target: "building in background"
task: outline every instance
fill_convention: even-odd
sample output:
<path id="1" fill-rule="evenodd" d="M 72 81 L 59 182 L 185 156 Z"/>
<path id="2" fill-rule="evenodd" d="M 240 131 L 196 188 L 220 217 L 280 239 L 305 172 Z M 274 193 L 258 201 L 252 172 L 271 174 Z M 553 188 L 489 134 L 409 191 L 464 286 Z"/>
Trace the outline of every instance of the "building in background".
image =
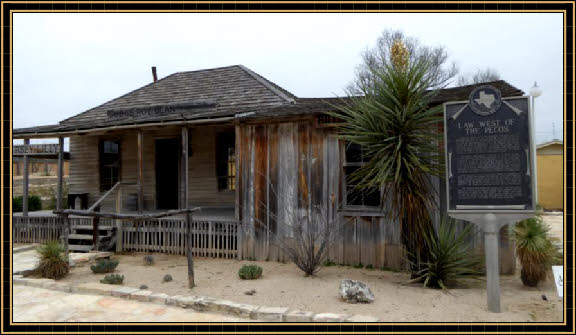
<path id="1" fill-rule="evenodd" d="M 541 144 L 537 146 L 537 174 L 538 196 L 538 202 L 541 207 L 548 210 L 563 210 L 563 147 L 563 142 L 556 139 Z"/>

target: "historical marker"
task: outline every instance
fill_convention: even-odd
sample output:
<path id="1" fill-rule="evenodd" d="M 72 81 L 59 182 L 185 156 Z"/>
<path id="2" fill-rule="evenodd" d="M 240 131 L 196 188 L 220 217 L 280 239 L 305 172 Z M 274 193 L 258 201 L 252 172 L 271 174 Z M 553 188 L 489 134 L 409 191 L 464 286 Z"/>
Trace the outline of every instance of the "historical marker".
<path id="1" fill-rule="evenodd" d="M 494 87 L 484 85 L 476 88 L 470 95 L 469 102 L 446 103 L 445 110 L 446 151 L 448 193 L 448 211 L 488 210 L 493 211 L 525 210 L 530 211 L 534 209 L 532 177 L 533 173 L 528 101 L 528 97 L 501 98 L 500 92 Z"/>
<path id="2" fill-rule="evenodd" d="M 468 101 L 444 103 L 447 200 L 449 215 L 454 218 L 469 221 L 478 225 L 484 231 L 485 247 L 488 309 L 493 312 L 500 312 L 500 295 L 498 253 L 499 245 L 498 234 L 501 227 L 533 216 L 535 207 L 533 192 L 535 188 L 531 115 L 529 97 L 518 97 L 502 98 L 500 90 L 488 85 L 480 85 L 471 92 Z"/>

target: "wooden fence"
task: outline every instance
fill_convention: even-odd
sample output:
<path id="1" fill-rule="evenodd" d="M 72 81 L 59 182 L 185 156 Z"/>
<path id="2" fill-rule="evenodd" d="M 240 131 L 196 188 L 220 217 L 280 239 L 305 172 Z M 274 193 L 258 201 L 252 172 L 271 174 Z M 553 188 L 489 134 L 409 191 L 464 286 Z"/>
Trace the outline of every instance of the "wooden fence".
<path id="1" fill-rule="evenodd" d="M 185 221 L 181 219 L 153 219 L 137 221 L 124 221 L 122 225 L 122 233 L 123 251 L 133 251 L 156 252 L 181 255 L 185 255 L 186 245 L 185 236 L 186 232 Z M 192 249 L 194 257 L 233 258 L 238 258 L 240 228 L 236 221 L 214 220 L 193 220 L 192 225 Z M 30 217 L 26 218 L 14 216 L 12 230 L 14 243 L 40 243 L 52 240 L 58 240 L 63 233 L 63 219 L 54 216 L 46 217 Z M 91 218 L 78 218 L 70 217 L 72 228 L 79 225 L 91 225 Z M 111 219 L 101 218 L 99 226 L 115 226 L 115 221 Z"/>
<path id="2" fill-rule="evenodd" d="M 186 232 L 185 221 L 177 219 L 155 219 L 136 222 L 124 222 L 122 235 L 123 243 L 123 250 L 132 251 L 157 252 L 172 254 L 185 255 L 186 245 L 185 236 Z M 239 225 L 234 221 L 215 221 L 211 220 L 201 221 L 193 220 L 192 225 L 192 248 L 193 256 L 200 257 L 227 258 L 238 258 L 238 243 Z"/>

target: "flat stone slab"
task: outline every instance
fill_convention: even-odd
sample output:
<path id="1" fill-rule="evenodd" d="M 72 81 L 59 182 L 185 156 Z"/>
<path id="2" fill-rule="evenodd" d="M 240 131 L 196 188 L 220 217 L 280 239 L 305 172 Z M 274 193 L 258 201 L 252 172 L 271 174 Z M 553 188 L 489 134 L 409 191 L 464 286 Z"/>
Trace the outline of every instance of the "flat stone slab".
<path id="1" fill-rule="evenodd" d="M 130 295 L 130 299 L 144 302 L 148 302 L 150 301 L 150 297 L 153 293 L 152 291 L 144 290 L 143 291 L 139 291 L 134 293 Z"/>
<path id="2" fill-rule="evenodd" d="M 100 252 L 92 251 L 94 252 L 84 253 L 70 253 L 70 259 L 72 264 L 75 264 L 72 266 L 82 266 L 87 263 L 91 262 L 97 259 L 103 258 L 107 258 L 113 255 L 113 253 L 111 252 Z"/>
<path id="3" fill-rule="evenodd" d="M 313 322 L 344 322 L 351 316 L 346 314 L 325 313 L 319 313 L 321 314 L 316 314 L 313 318 Z"/>
<path id="4" fill-rule="evenodd" d="M 166 294 L 164 293 L 152 293 L 149 297 L 149 301 L 155 303 L 162 304 L 166 304 L 167 298 L 170 297 Z"/>
<path id="5" fill-rule="evenodd" d="M 176 295 L 174 296 L 168 296 L 166 299 L 166 305 L 169 305 L 174 306 L 178 305 L 178 300 L 184 297 L 185 296 L 180 295 Z"/>
<path id="6" fill-rule="evenodd" d="M 186 306 L 186 308 L 191 308 L 198 311 L 218 311 L 219 307 L 220 306 L 216 303 L 217 299 L 201 296 L 192 296 L 190 301 Z"/>
<path id="7" fill-rule="evenodd" d="M 99 295 L 111 295 L 113 290 L 119 289 L 119 287 L 115 285 L 106 284 L 100 283 L 82 283 L 72 287 L 71 292 L 74 293 L 94 294 Z"/>
<path id="8" fill-rule="evenodd" d="M 258 308 L 251 313 L 251 318 L 260 320 L 265 321 L 282 322 L 284 314 L 288 312 L 289 309 L 284 307 L 268 307 L 264 306 Z"/>
<path id="9" fill-rule="evenodd" d="M 111 295 L 114 296 L 128 299 L 130 296 L 132 294 L 136 292 L 140 291 L 140 289 L 131 287 L 121 287 L 114 289 L 111 291 Z"/>
<path id="10" fill-rule="evenodd" d="M 227 301 L 221 301 L 220 311 L 224 312 L 245 318 L 250 318 L 251 314 L 259 307 L 253 305 L 240 303 L 236 303 Z"/>
<path id="11" fill-rule="evenodd" d="M 311 322 L 314 316 L 314 312 L 308 311 L 292 310 L 294 311 L 290 311 L 284 315 L 284 321 L 289 322 Z"/>
<path id="12" fill-rule="evenodd" d="M 372 316 L 364 315 L 353 315 L 353 316 L 345 320 L 347 322 L 358 322 L 363 323 L 377 322 L 381 321 L 377 318 Z"/>
<path id="13" fill-rule="evenodd" d="M 37 253 L 35 249 L 31 250 L 23 251 L 13 255 L 13 274 L 24 274 L 24 275 L 29 273 L 35 269 L 38 263 L 38 257 Z"/>
<path id="14" fill-rule="evenodd" d="M 197 297 L 193 296 L 177 296 L 179 297 L 175 299 L 175 305 L 182 308 L 192 308 L 193 303 L 195 302 Z"/>

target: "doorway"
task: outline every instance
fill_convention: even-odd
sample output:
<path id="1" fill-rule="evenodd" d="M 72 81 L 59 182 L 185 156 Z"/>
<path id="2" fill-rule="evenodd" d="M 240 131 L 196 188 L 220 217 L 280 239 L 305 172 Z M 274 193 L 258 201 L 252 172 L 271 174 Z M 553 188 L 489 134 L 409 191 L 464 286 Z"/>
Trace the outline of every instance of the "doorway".
<path id="1" fill-rule="evenodd" d="M 166 139 L 155 139 L 155 158 L 156 192 L 156 205 L 157 209 L 178 209 L 179 205 L 179 164 L 180 142 L 179 138 L 170 138 Z"/>

